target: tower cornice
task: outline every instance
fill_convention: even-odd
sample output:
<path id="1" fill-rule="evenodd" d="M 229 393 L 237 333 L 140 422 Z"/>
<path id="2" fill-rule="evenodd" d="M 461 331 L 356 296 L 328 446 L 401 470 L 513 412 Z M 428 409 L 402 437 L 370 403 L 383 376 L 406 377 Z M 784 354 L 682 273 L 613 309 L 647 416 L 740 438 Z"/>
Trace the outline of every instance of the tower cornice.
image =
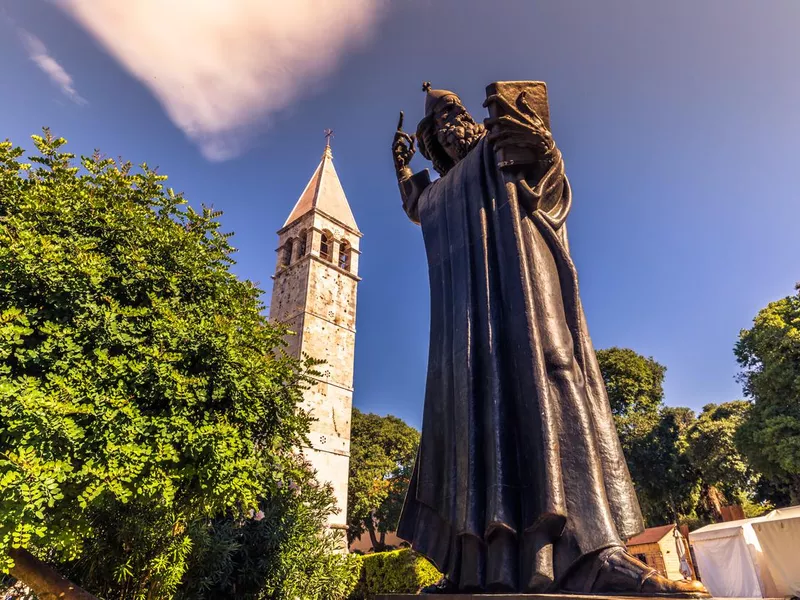
<path id="1" fill-rule="evenodd" d="M 314 254 L 307 254 L 289 265 L 281 267 L 278 271 L 271 276 L 272 280 L 276 280 L 283 275 L 290 273 L 299 265 L 307 261 L 315 261 L 329 268 L 358 282 L 362 281 L 362 278 L 347 270 L 343 269 L 329 261 L 325 260 Z M 353 250 L 355 252 L 360 254 L 360 252 Z"/>
<path id="2" fill-rule="evenodd" d="M 322 216 L 329 220 L 333 223 L 340 226 L 349 233 L 359 238 L 363 238 L 363 234 L 358 229 L 354 229 L 326 212 L 317 208 L 315 210 L 307 212 L 290 222 L 287 222 L 282 228 L 277 231 L 277 235 L 281 235 L 306 218 L 313 214 L 317 214 Z M 312 228 L 309 229 L 319 230 L 319 228 Z"/>

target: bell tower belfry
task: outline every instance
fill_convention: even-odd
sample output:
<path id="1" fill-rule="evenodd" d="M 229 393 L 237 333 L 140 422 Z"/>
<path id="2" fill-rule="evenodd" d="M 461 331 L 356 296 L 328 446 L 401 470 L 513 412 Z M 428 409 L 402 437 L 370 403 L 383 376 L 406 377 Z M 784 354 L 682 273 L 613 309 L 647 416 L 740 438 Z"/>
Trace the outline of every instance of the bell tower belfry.
<path id="1" fill-rule="evenodd" d="M 295 356 L 307 355 L 327 361 L 318 369 L 323 373 L 305 393 L 303 406 L 315 418 L 309 435 L 310 447 L 301 449 L 316 470 L 318 481 L 332 483 L 340 513 L 330 516 L 328 525 L 333 528 L 346 528 L 354 358 L 356 304 L 361 233 L 357 226 L 333 164 L 329 129 L 326 133 L 327 142 L 321 161 L 283 226 L 278 232 L 277 261 L 270 308 L 270 319 L 286 323 L 294 334 L 288 338 L 288 351 Z"/>

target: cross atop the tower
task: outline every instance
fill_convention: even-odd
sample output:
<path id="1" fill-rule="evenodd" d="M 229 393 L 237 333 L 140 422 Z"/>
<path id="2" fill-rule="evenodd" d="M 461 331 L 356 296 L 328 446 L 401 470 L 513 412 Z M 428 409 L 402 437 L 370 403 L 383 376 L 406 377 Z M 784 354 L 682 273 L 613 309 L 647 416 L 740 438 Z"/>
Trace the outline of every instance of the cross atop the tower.
<path id="1" fill-rule="evenodd" d="M 330 148 L 330 139 L 333 137 L 334 133 L 332 129 L 325 129 L 324 132 L 326 140 L 326 146 Z"/>

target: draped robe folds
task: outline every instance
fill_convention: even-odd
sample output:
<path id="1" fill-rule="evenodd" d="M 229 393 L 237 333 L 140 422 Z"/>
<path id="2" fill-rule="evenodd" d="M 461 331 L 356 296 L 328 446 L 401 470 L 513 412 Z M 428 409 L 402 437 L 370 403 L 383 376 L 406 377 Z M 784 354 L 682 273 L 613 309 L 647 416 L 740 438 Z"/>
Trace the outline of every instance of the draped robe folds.
<path id="1" fill-rule="evenodd" d="M 569 254 L 565 221 L 571 205 L 571 193 L 558 149 L 549 170 L 537 181 L 510 178 L 498 169 L 493 149 L 484 138 L 444 176 L 430 184 L 425 171 L 414 176 L 403 196 L 409 218 L 421 225 L 429 266 L 431 302 L 431 332 L 421 443 L 397 533 L 423 554 L 463 590 L 503 590 L 539 592 L 555 588 L 581 556 L 618 544 L 643 530 L 641 514 L 615 428 L 604 384 L 588 332 L 578 293 L 576 270 Z"/>

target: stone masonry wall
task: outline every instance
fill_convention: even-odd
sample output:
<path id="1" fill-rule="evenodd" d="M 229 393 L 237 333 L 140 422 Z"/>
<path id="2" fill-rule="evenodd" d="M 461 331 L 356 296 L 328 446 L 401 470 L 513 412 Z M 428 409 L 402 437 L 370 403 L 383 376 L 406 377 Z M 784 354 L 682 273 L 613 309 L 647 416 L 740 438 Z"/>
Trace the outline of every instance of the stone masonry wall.
<path id="1" fill-rule="evenodd" d="M 330 517 L 329 526 L 344 527 L 346 520 L 353 382 L 357 277 L 360 236 L 327 217 L 313 211 L 279 233 L 278 257 L 270 313 L 272 319 L 287 323 L 295 334 L 287 339 L 289 352 L 296 356 L 304 354 L 327 361 L 317 369 L 322 373 L 319 379 L 304 395 L 303 406 L 317 420 L 312 423 L 309 438 L 312 447 L 302 450 L 317 472 L 318 480 L 332 484 L 340 512 Z M 339 268 L 339 254 L 342 240 L 350 250 L 349 269 Z M 320 258 L 320 243 L 324 232 L 329 238 L 330 261 Z M 306 256 L 299 256 L 299 235 L 306 235 Z M 286 244 L 292 239 L 292 259 L 284 266 Z"/>

